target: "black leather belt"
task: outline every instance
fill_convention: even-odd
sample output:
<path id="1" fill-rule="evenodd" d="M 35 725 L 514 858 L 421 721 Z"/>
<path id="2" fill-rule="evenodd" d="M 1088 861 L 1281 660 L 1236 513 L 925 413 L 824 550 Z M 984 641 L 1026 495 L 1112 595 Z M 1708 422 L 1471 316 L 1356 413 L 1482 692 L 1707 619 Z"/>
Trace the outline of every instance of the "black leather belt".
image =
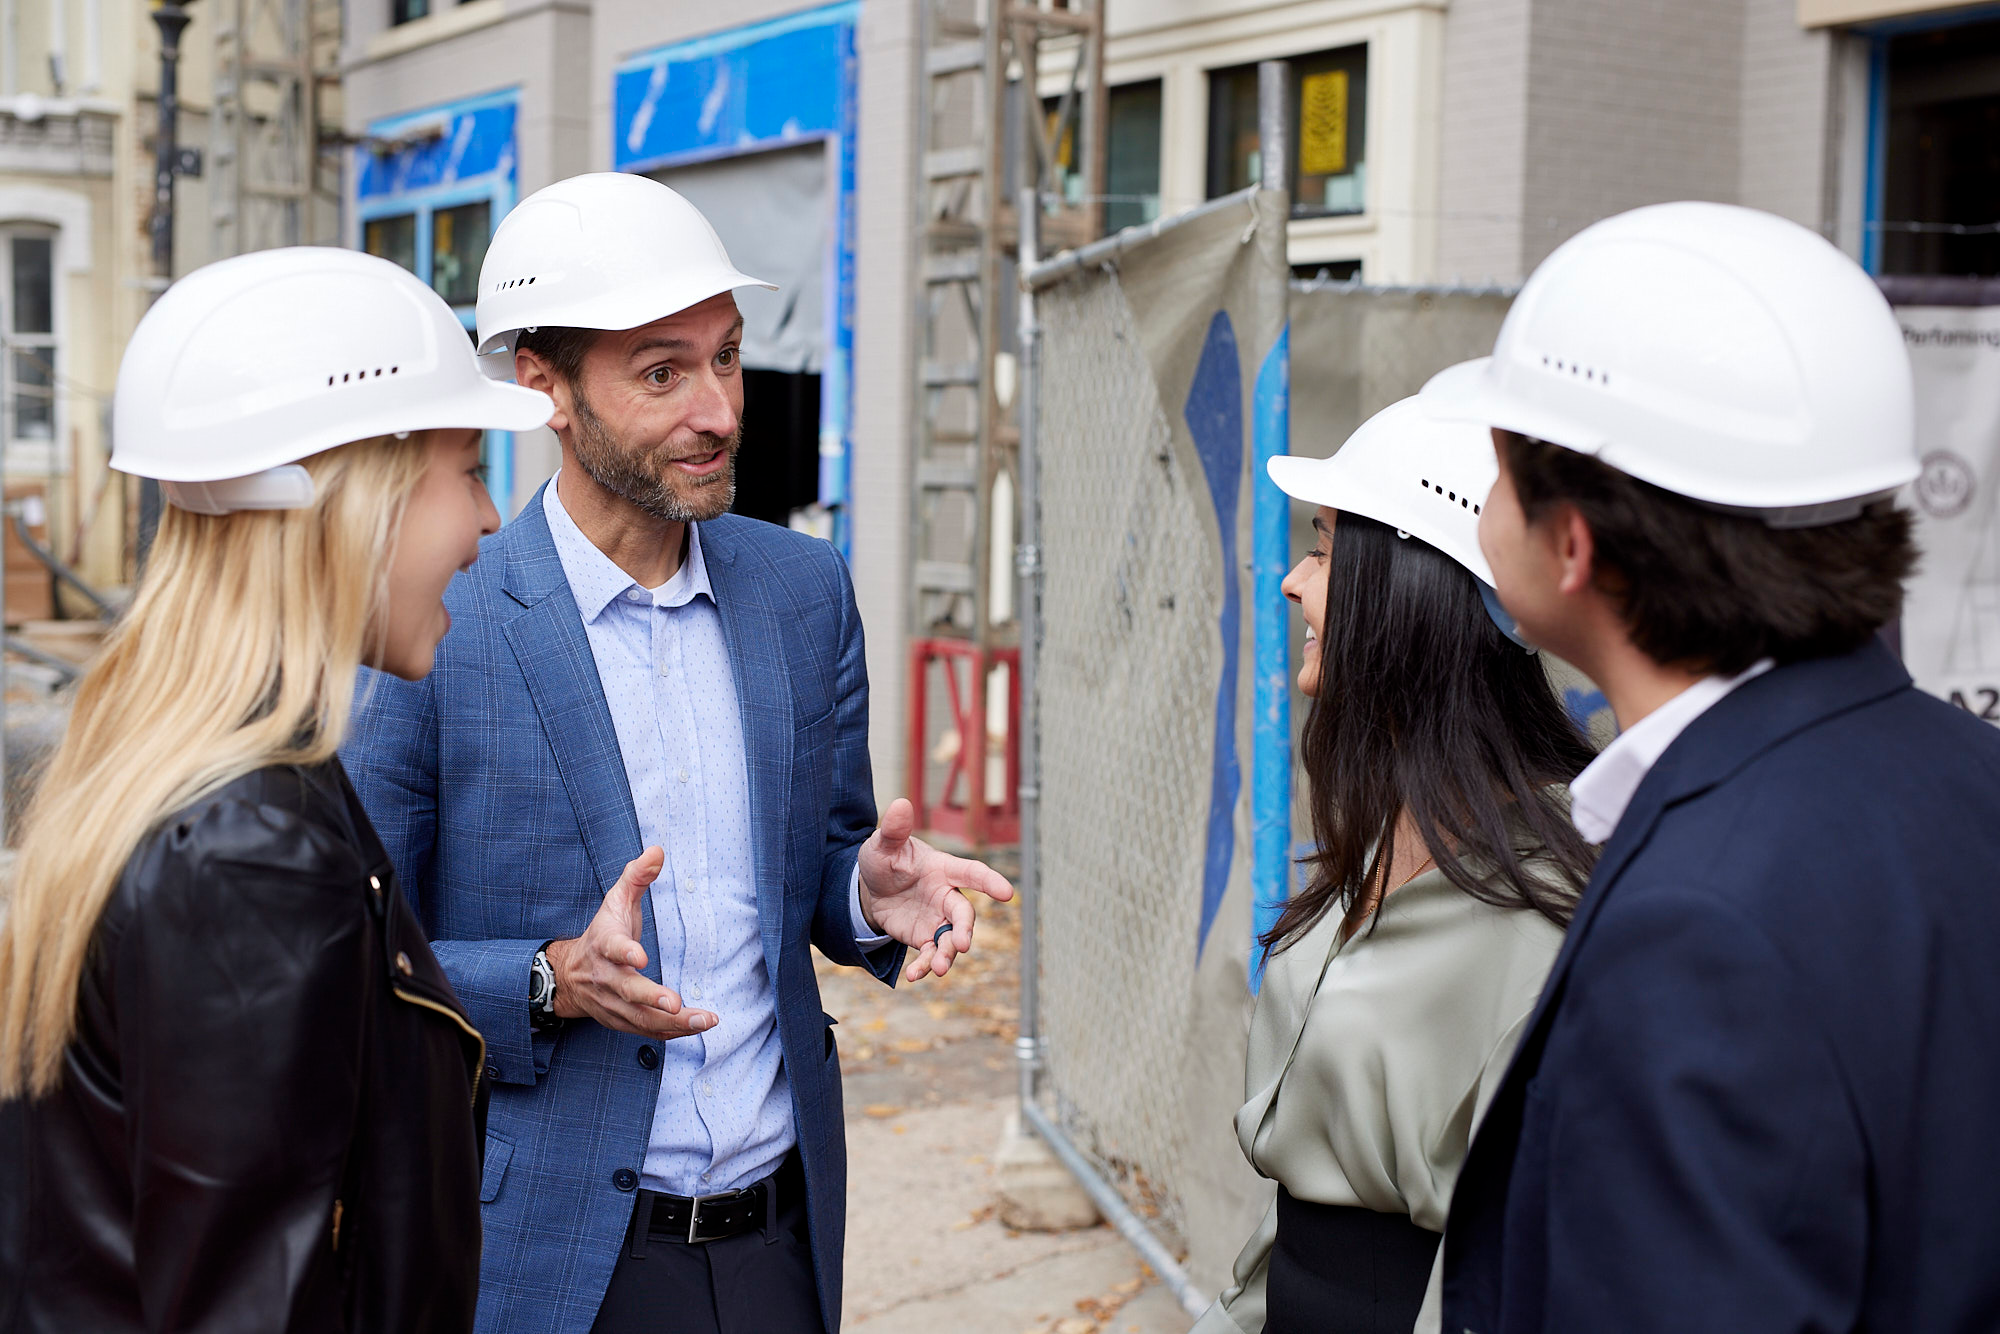
<path id="1" fill-rule="evenodd" d="M 647 1219 L 646 1232 L 650 1239 L 699 1244 L 755 1231 L 776 1218 L 781 1192 L 802 1189 L 803 1175 L 795 1153 L 769 1177 L 739 1190 L 689 1197 L 639 1190 L 638 1216 Z"/>

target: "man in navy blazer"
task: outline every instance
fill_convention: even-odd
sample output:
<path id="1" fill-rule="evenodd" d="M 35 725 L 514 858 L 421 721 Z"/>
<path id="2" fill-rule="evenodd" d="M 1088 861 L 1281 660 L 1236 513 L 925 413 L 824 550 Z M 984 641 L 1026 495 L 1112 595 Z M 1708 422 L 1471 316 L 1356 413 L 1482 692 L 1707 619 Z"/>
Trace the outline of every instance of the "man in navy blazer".
<path id="1" fill-rule="evenodd" d="M 1542 1331 L 1973 1331 L 2000 1327 L 2000 733 L 1915 687 L 1875 632 L 1895 615 L 1916 553 L 1894 489 L 1916 476 L 1909 371 L 1897 322 L 1866 275 L 1813 233 L 1748 209 L 1663 205 L 1599 223 L 1554 253 L 1523 288 L 1490 360 L 1445 372 L 1424 391 L 1437 411 L 1494 425 L 1502 475 L 1484 505 L 1480 535 L 1504 604 L 1528 638 L 1573 662 L 1601 685 L 1624 731 L 1572 785 L 1574 823 L 1605 849 L 1514 1059 L 1479 1128 L 1456 1188 L 1444 1242 L 1444 1328 L 1454 1334 Z"/>
<path id="2" fill-rule="evenodd" d="M 971 943 L 973 912 L 960 887 L 1010 897 L 1004 878 L 911 838 L 911 806 L 898 800 L 874 831 L 862 631 L 847 568 L 827 542 L 729 514 L 743 402 L 735 289 L 749 285 L 698 211 L 665 186 L 636 176 L 596 175 L 561 182 L 529 198 L 503 222 L 484 260 L 479 299 L 481 347 L 509 354 L 516 379 L 552 394 L 564 466 L 445 595 L 453 626 L 424 682 L 364 681 L 344 758 L 453 985 L 486 1039 L 492 1092 L 481 1195 L 484 1235 L 478 1329 L 495 1331 L 831 1334 L 840 1321 L 846 1163 L 834 1020 L 822 1012 L 809 947 L 892 982 L 943 973 Z"/>

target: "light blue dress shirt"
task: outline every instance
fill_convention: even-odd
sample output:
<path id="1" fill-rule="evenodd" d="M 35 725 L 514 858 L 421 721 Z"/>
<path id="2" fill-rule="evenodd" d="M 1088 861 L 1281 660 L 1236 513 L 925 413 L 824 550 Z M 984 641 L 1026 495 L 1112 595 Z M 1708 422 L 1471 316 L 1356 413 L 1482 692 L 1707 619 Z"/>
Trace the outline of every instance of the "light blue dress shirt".
<path id="1" fill-rule="evenodd" d="M 645 1188 L 680 1195 L 708 1194 L 747 1186 L 776 1170 L 796 1141 L 789 1085 L 782 1061 L 771 986 L 759 932 L 745 752 L 735 681 L 695 523 L 687 526 L 687 551 L 677 573 L 658 589 L 643 589 L 586 537 L 563 508 L 553 479 L 543 493 L 552 538 L 583 621 L 626 770 L 643 843 L 666 850 L 665 868 L 650 889 L 663 985 L 678 991 L 686 1005 L 716 1013 L 717 1025 L 705 1033 L 662 1042 L 659 1092 L 640 1182 Z M 857 870 L 849 901 L 855 937 L 864 952 L 889 942 L 869 929 L 860 911 Z"/>

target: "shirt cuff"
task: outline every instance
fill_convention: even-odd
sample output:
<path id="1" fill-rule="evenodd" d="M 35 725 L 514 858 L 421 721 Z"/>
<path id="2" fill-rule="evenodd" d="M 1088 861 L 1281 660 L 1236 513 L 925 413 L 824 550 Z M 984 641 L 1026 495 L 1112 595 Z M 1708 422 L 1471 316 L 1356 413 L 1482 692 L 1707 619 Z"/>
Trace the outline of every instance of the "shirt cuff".
<path id="1" fill-rule="evenodd" d="M 891 936 L 874 933 L 866 921 L 861 905 L 858 861 L 850 883 L 850 906 L 851 922 L 856 945 L 861 954 L 867 954 L 893 941 Z"/>

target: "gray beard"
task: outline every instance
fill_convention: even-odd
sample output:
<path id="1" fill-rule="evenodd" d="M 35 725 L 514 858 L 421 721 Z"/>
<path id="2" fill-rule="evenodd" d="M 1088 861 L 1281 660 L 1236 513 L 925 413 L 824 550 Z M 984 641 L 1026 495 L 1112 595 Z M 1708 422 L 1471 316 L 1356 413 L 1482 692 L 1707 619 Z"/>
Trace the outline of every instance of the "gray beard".
<path id="1" fill-rule="evenodd" d="M 570 445 L 579 465 L 599 486 L 623 498 L 658 521 L 676 523 L 703 522 L 717 518 L 732 507 L 736 492 L 734 464 L 741 440 L 741 427 L 728 439 L 705 433 L 699 437 L 707 448 L 688 452 L 703 453 L 717 448 L 727 452 L 726 466 L 708 478 L 683 478 L 684 488 L 679 490 L 670 482 L 672 461 L 677 455 L 664 444 L 636 451 L 621 447 L 581 394 L 572 386 L 574 429 Z"/>

